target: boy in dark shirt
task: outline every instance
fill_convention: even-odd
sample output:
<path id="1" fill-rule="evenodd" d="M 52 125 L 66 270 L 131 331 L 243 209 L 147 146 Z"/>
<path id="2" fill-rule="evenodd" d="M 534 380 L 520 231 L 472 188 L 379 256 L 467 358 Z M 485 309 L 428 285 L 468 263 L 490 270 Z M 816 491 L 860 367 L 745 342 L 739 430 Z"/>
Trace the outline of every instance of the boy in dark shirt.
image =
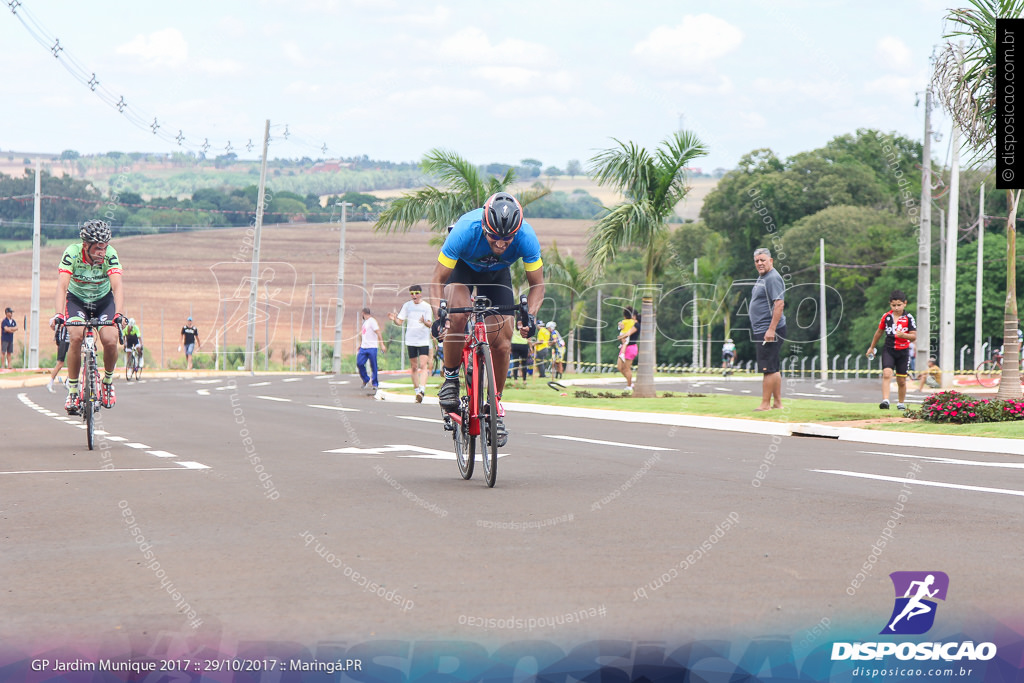
<path id="1" fill-rule="evenodd" d="M 889 409 L 890 382 L 895 373 L 898 389 L 898 410 L 905 410 L 906 383 L 910 352 L 910 343 L 916 340 L 916 324 L 912 315 L 906 312 L 908 297 L 902 290 L 893 290 L 890 296 L 890 311 L 883 315 L 866 354 L 870 361 L 875 355 L 875 347 L 884 331 L 886 338 L 882 353 L 882 401 L 879 405 L 880 409 Z"/>

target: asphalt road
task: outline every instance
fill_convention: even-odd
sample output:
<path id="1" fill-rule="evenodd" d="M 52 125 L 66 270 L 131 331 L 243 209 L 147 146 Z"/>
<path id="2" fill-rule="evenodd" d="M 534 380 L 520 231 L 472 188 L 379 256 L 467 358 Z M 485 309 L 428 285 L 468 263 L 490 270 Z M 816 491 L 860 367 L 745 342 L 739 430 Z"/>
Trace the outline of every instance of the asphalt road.
<path id="1" fill-rule="evenodd" d="M 461 480 L 435 405 L 371 400 L 353 379 L 296 376 L 118 382 L 118 406 L 103 413 L 97 451 L 87 451 L 80 421 L 62 416 L 62 397 L 36 388 L 0 391 L 0 517 L 2 524 L 0 636 L 9 648 L 147 641 L 167 633 L 211 643 L 361 641 L 388 638 L 442 638 L 488 642 L 540 639 L 574 642 L 596 638 L 678 640 L 806 631 L 826 618 L 831 633 L 877 634 L 893 607 L 892 571 L 937 569 L 950 575 L 952 598 L 942 607 L 949 624 L 1011 617 L 1024 602 L 1019 566 L 1024 462 L 1013 456 L 908 448 L 885 448 L 835 440 L 723 432 L 509 411 L 510 442 L 499 460 L 497 487 L 488 490 L 479 469 L 471 481 Z"/>

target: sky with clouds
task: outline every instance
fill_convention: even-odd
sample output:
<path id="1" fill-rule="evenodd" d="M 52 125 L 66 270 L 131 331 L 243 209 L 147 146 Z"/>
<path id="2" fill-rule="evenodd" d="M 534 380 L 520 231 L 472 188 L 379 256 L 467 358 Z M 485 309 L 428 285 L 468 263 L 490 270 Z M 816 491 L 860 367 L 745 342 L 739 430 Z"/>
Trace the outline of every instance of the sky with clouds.
<path id="1" fill-rule="evenodd" d="M 229 149 L 243 157 L 258 157 L 265 119 L 272 121 L 271 157 L 328 157 L 364 155 L 389 161 L 418 161 L 435 146 L 451 150 L 476 163 L 517 163 L 526 157 L 563 168 L 570 158 L 583 163 L 618 139 L 653 147 L 681 125 L 697 133 L 711 150 L 696 166 L 733 168 L 744 153 L 767 146 L 783 157 L 823 145 L 833 137 L 865 126 L 921 139 L 924 115 L 914 98 L 929 82 L 929 57 L 943 38 L 946 0 L 736 0 L 732 2 L 563 0 L 476 1 L 340 0 L 232 0 L 143 3 L 128 1 L 21 0 L 21 14 L 0 13 L 0 56 L 6 66 L 0 102 L 0 152 L 198 151 L 205 141 L 211 156 Z M 119 111 L 112 99 L 123 97 L 131 116 Z M 949 126 L 941 111 L 934 117 L 939 130 Z M 60 40 L 60 60 L 54 57 L 51 40 Z M 946 145 L 932 147 L 941 163 Z M 156 118 L 159 136 L 146 126 Z"/>

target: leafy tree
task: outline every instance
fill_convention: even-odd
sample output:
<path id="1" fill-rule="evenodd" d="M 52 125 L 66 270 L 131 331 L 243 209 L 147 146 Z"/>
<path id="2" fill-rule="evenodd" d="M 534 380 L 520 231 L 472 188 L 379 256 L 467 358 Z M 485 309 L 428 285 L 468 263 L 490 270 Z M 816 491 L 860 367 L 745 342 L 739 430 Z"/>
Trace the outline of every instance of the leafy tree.
<path id="1" fill-rule="evenodd" d="M 530 158 L 521 160 L 521 163 L 523 171 L 522 175 L 525 177 L 534 178 L 539 176 L 541 172 L 542 162 L 535 159 Z"/>
<path id="2" fill-rule="evenodd" d="M 563 173 L 558 167 L 554 166 L 549 166 L 544 172 L 545 175 L 553 177 L 563 175 Z"/>
<path id="3" fill-rule="evenodd" d="M 575 178 L 575 176 L 582 174 L 582 167 L 580 161 L 574 159 L 568 161 L 566 165 L 566 174 L 570 176 L 570 178 Z"/>
<path id="4" fill-rule="evenodd" d="M 995 159 L 995 129 L 997 118 L 995 91 L 996 79 L 996 20 L 1001 17 L 1018 18 L 1024 14 L 1024 0 L 967 0 L 969 7 L 950 10 L 945 18 L 954 26 L 944 37 L 950 39 L 940 51 L 935 62 L 933 84 L 940 100 L 966 138 L 974 152 L 973 161 L 977 165 Z M 1013 399 L 1022 397 L 1019 368 L 1020 350 L 1016 333 L 1019 325 L 1016 291 L 1016 214 L 1021 194 L 1019 190 L 1007 190 L 1008 217 L 1006 227 L 1007 254 L 1003 330 L 1004 361 L 997 398 Z M 967 42 L 963 52 L 952 41 Z"/>
<path id="5" fill-rule="evenodd" d="M 454 152 L 434 148 L 427 154 L 422 163 L 423 172 L 441 179 L 444 189 L 431 186 L 406 194 L 392 202 L 381 214 L 374 226 L 375 231 L 408 231 L 417 221 L 426 219 L 431 229 L 440 235 L 464 213 L 482 206 L 485 200 L 495 192 L 506 190 L 516 180 L 515 171 L 509 168 L 502 177 L 483 178 L 476 167 Z M 517 198 L 525 206 L 550 192 L 547 187 L 531 188 L 520 193 Z"/>
<path id="6" fill-rule="evenodd" d="M 544 257 L 545 279 L 554 284 L 562 286 L 568 296 L 569 322 L 569 331 L 566 341 L 566 353 L 567 359 L 566 372 L 575 372 L 574 361 L 575 363 L 574 348 L 577 327 L 581 325 L 586 314 L 586 302 L 578 297 L 587 290 L 591 282 L 589 272 L 572 258 L 561 254 L 558 249 L 557 243 L 553 242 L 551 247 Z"/>
<path id="7" fill-rule="evenodd" d="M 615 257 L 618 250 L 630 246 L 639 246 L 644 252 L 644 282 L 647 288 L 643 293 L 641 315 L 646 324 L 641 328 L 640 356 L 634 395 L 640 397 L 654 397 L 655 338 L 654 291 L 656 269 L 665 261 L 668 230 L 667 223 L 676 206 L 688 193 L 685 168 L 697 158 L 706 155 L 708 149 L 692 132 L 679 131 L 663 141 L 653 154 L 633 143 L 624 143 L 616 140 L 617 146 L 600 152 L 591 159 L 590 173 L 599 184 L 611 186 L 622 192 L 626 200 L 614 207 L 592 227 L 588 247 L 591 273 L 596 278 Z"/>

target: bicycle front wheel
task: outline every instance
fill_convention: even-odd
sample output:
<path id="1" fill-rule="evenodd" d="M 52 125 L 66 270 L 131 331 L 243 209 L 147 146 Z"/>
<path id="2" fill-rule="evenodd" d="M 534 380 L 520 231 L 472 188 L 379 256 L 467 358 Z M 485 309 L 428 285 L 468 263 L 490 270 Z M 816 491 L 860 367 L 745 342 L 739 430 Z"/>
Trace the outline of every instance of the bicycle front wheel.
<path id="1" fill-rule="evenodd" d="M 490 350 L 488 344 L 482 344 L 478 347 L 479 357 L 479 383 L 477 396 L 478 404 L 478 414 L 480 421 L 480 444 L 481 458 L 484 470 L 485 480 L 488 487 L 493 487 L 496 481 L 498 444 L 497 443 L 497 406 L 495 382 Z"/>
<path id="2" fill-rule="evenodd" d="M 995 387 L 999 382 L 1001 371 L 1001 366 L 992 360 L 986 360 L 979 364 L 976 369 L 976 376 L 980 385 L 987 387 Z"/>
<path id="3" fill-rule="evenodd" d="M 93 410 L 94 394 L 98 389 L 94 380 L 96 372 L 96 358 L 90 354 L 83 361 L 82 378 L 80 384 L 80 404 L 86 426 L 88 450 L 94 450 L 94 445 L 95 410 Z"/>

